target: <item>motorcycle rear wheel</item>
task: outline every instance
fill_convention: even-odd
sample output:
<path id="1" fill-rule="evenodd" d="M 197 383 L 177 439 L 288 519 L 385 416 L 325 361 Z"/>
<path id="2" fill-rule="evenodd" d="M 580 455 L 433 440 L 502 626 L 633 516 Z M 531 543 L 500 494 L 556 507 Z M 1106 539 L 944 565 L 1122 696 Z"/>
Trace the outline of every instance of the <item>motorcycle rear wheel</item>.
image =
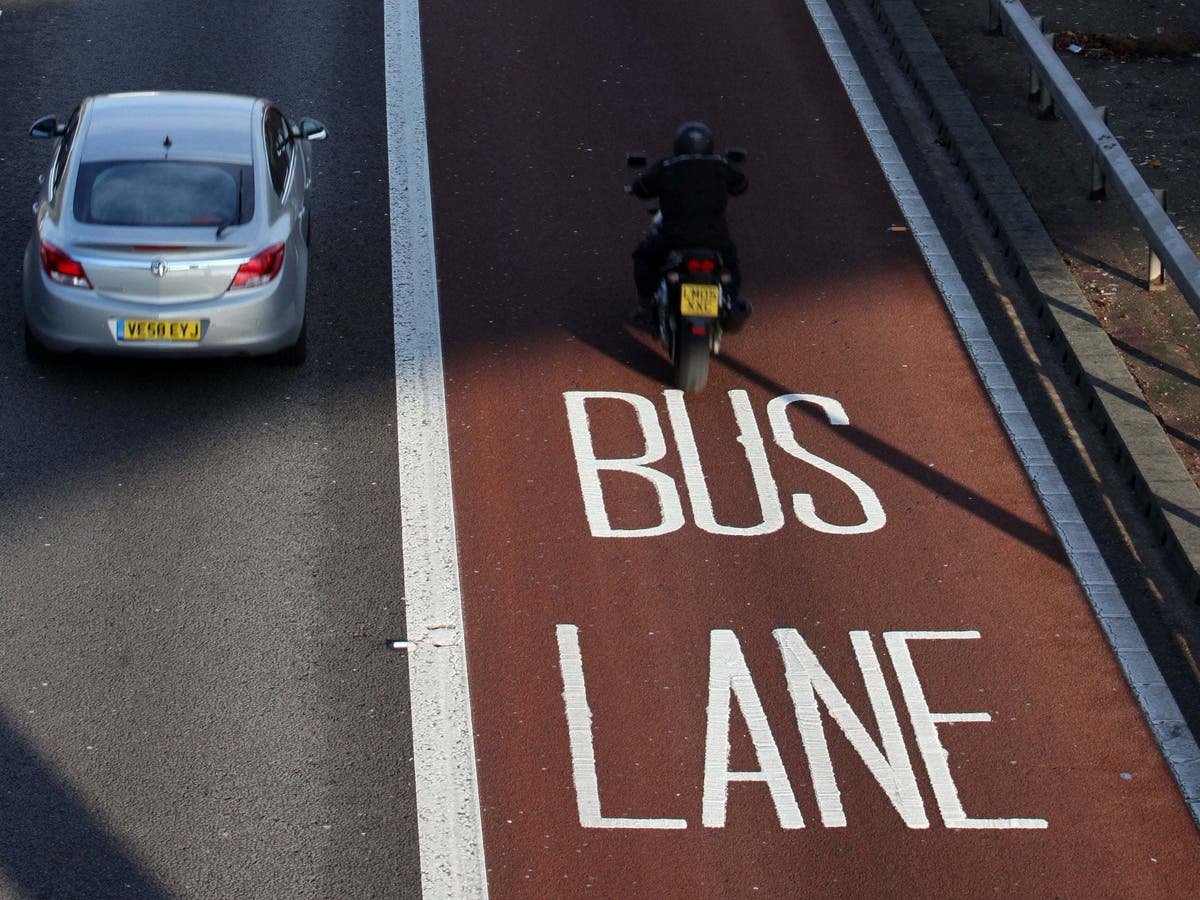
<path id="1" fill-rule="evenodd" d="M 692 333 L 690 328 L 684 328 L 675 335 L 674 354 L 675 383 L 676 387 L 686 392 L 700 392 L 704 387 L 708 377 L 710 339 L 707 333 L 697 335 Z"/>

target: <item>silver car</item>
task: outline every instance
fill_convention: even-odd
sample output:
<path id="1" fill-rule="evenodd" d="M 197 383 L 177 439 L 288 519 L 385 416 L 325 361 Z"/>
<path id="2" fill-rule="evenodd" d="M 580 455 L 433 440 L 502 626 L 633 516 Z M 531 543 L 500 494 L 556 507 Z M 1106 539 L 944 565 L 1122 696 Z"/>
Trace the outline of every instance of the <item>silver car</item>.
<path id="1" fill-rule="evenodd" d="M 34 208 L 37 221 L 24 258 L 23 287 L 27 352 L 36 362 L 52 352 L 80 351 L 138 355 L 278 355 L 287 362 L 301 363 L 306 353 L 305 303 L 311 215 L 307 199 L 312 175 L 310 142 L 327 137 L 323 124 L 307 117 L 293 125 L 273 104 L 261 99 L 213 93 L 150 92 L 102 95 L 84 100 L 64 124 L 48 116 L 33 124 L 31 136 L 58 139 L 53 160 Z"/>

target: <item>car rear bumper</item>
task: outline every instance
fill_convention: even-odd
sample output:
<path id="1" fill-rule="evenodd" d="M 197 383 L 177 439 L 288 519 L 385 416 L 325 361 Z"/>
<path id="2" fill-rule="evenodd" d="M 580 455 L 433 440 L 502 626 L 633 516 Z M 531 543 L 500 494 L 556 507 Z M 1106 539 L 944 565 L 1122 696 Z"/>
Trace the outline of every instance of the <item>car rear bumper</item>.
<path id="1" fill-rule="evenodd" d="M 79 352 L 139 356 L 218 356 L 270 354 L 296 344 L 304 318 L 304 279 L 295 266 L 287 266 L 271 284 L 201 302 L 169 305 L 112 300 L 87 289 L 69 287 L 52 282 L 41 269 L 39 258 L 32 245 L 25 258 L 23 294 L 25 317 L 31 332 L 46 347 L 59 353 Z M 116 323 L 121 319 L 160 321 L 201 321 L 201 340 L 193 342 L 118 340 Z"/>

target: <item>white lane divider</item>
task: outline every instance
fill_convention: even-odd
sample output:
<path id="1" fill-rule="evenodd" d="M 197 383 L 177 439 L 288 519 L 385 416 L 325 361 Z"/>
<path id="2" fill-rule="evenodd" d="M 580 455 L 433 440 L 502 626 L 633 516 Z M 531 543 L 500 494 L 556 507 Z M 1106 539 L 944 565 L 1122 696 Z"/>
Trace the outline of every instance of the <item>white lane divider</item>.
<path id="1" fill-rule="evenodd" d="M 462 620 L 462 608 L 452 496 L 428 161 L 418 0 L 384 0 L 386 103 L 387 107 L 395 357 L 403 564 L 408 638 L 399 648 L 408 650 L 415 778 L 423 896 L 430 898 L 487 897 L 487 884 Z"/>
<path id="2" fill-rule="evenodd" d="M 1145 643 L 1116 584 L 1008 370 L 878 108 L 826 0 L 804 0 L 870 144 L 993 403 L 1061 540 L 1086 594 L 1196 821 L 1200 824 L 1200 749 Z"/>

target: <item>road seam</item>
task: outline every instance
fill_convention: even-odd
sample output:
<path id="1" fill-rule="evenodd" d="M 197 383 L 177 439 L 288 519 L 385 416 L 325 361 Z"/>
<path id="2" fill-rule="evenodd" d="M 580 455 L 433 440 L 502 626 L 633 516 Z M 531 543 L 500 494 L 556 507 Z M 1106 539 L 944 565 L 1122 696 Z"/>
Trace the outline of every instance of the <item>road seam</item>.
<path id="1" fill-rule="evenodd" d="M 487 883 L 464 636 L 462 603 L 453 504 L 429 168 L 418 0 L 384 0 L 385 60 L 395 359 L 402 554 L 408 641 L 398 644 L 408 651 L 415 783 L 423 896 L 432 898 L 487 897 Z"/>
<path id="2" fill-rule="evenodd" d="M 1008 370 L 879 110 L 826 0 L 804 0 L 863 129 L 983 383 L 1065 549 L 1113 651 L 1195 819 L 1200 824 L 1200 751 L 1114 580 Z M 916 16 L 910 2 L 871 1 L 875 9 L 907 7 Z"/>

